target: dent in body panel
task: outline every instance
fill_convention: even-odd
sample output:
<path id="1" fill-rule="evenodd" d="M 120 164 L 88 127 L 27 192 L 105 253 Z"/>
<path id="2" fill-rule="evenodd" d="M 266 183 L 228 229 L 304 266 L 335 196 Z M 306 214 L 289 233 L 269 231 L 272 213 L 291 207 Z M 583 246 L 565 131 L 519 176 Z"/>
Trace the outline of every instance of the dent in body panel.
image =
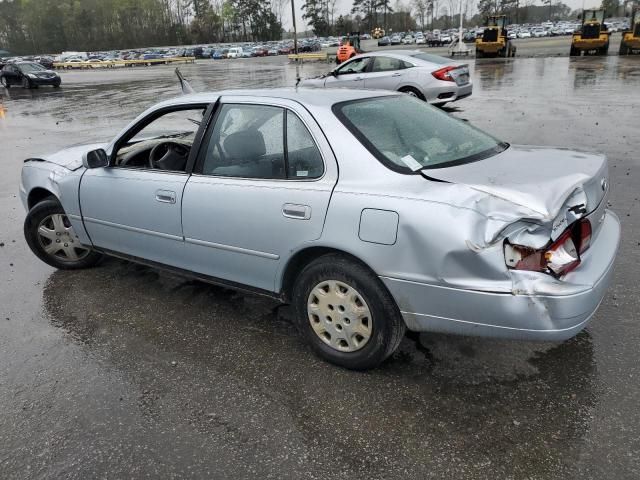
<path id="1" fill-rule="evenodd" d="M 41 162 L 29 162 L 24 165 L 22 171 L 22 183 L 21 187 L 24 191 L 23 204 L 28 210 L 27 201 L 29 193 L 36 188 L 42 188 L 50 192 L 59 200 L 73 227 L 81 243 L 87 245 L 91 245 L 91 241 L 87 234 L 81 219 L 81 212 L 79 200 L 79 187 L 82 176 L 85 170 L 81 169 L 72 171 L 66 168 L 47 161 Z"/>

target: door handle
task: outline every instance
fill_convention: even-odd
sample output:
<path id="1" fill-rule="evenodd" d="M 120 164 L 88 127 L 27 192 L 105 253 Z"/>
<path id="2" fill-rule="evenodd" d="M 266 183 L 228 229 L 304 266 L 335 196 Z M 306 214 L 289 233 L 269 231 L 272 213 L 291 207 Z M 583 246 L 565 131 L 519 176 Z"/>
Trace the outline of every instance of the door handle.
<path id="1" fill-rule="evenodd" d="M 158 202 L 174 204 L 176 203 L 176 193 L 172 191 L 164 190 L 157 190 L 155 193 L 155 197 Z"/>
<path id="2" fill-rule="evenodd" d="M 310 219 L 311 215 L 311 207 L 306 205 L 291 204 L 287 203 L 283 205 L 282 212 L 283 216 L 289 218 L 295 219 L 306 220 Z"/>
<path id="3" fill-rule="evenodd" d="M 362 77 L 355 77 L 353 80 L 353 81 L 357 81 L 362 80 Z"/>
<path id="4" fill-rule="evenodd" d="M 390 76 L 394 77 L 398 77 L 402 75 L 399 73 L 395 73 Z"/>

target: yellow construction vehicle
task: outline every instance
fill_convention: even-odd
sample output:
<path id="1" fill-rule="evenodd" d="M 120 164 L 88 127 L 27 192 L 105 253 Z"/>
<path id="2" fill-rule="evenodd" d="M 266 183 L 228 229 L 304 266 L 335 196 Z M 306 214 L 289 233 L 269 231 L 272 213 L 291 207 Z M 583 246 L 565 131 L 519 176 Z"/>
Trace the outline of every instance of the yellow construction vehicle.
<path id="1" fill-rule="evenodd" d="M 508 18 L 504 15 L 488 16 L 484 32 L 475 40 L 476 58 L 493 57 L 497 56 L 504 57 L 514 57 L 516 52 L 516 48 L 508 38 L 508 33 L 506 27 Z"/>
<path id="2" fill-rule="evenodd" d="M 580 56 L 583 51 L 586 54 L 606 55 L 608 51 L 610 35 L 611 34 L 604 23 L 604 10 L 584 10 L 582 17 L 582 24 L 580 29 L 573 33 L 570 51 L 570 56 Z"/>
<path id="3" fill-rule="evenodd" d="M 379 27 L 377 27 L 373 29 L 371 34 L 373 39 L 379 39 L 385 36 L 385 30 Z"/>
<path id="4" fill-rule="evenodd" d="M 630 20 L 630 28 L 622 32 L 622 39 L 620 44 L 619 55 L 628 55 L 635 52 L 633 51 L 640 52 L 640 7 L 635 7 L 632 12 Z"/>

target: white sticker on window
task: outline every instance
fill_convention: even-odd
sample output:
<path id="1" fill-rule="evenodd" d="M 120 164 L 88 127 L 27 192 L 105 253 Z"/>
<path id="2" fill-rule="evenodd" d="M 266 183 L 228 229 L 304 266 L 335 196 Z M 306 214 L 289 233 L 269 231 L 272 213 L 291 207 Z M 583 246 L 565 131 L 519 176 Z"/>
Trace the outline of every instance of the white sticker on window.
<path id="1" fill-rule="evenodd" d="M 297 171 L 296 174 L 296 176 L 300 177 L 304 177 L 308 176 L 308 171 Z"/>
<path id="2" fill-rule="evenodd" d="M 401 160 L 413 171 L 417 171 L 423 168 L 423 164 L 422 166 L 414 157 L 410 155 L 405 155 L 407 156 L 401 157 Z"/>

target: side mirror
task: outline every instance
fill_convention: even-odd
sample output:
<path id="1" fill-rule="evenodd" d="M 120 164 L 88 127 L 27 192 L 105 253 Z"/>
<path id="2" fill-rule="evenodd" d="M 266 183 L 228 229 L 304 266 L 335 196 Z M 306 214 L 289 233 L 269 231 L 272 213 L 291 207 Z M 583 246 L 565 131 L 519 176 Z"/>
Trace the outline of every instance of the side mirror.
<path id="1" fill-rule="evenodd" d="M 330 70 L 330 75 L 334 77 L 336 77 L 340 74 L 336 71 L 338 70 L 332 70 L 331 72 Z"/>
<path id="2" fill-rule="evenodd" d="M 109 163 L 109 159 L 104 149 L 97 149 L 85 153 L 83 156 L 83 166 L 88 169 L 107 167 Z"/>

